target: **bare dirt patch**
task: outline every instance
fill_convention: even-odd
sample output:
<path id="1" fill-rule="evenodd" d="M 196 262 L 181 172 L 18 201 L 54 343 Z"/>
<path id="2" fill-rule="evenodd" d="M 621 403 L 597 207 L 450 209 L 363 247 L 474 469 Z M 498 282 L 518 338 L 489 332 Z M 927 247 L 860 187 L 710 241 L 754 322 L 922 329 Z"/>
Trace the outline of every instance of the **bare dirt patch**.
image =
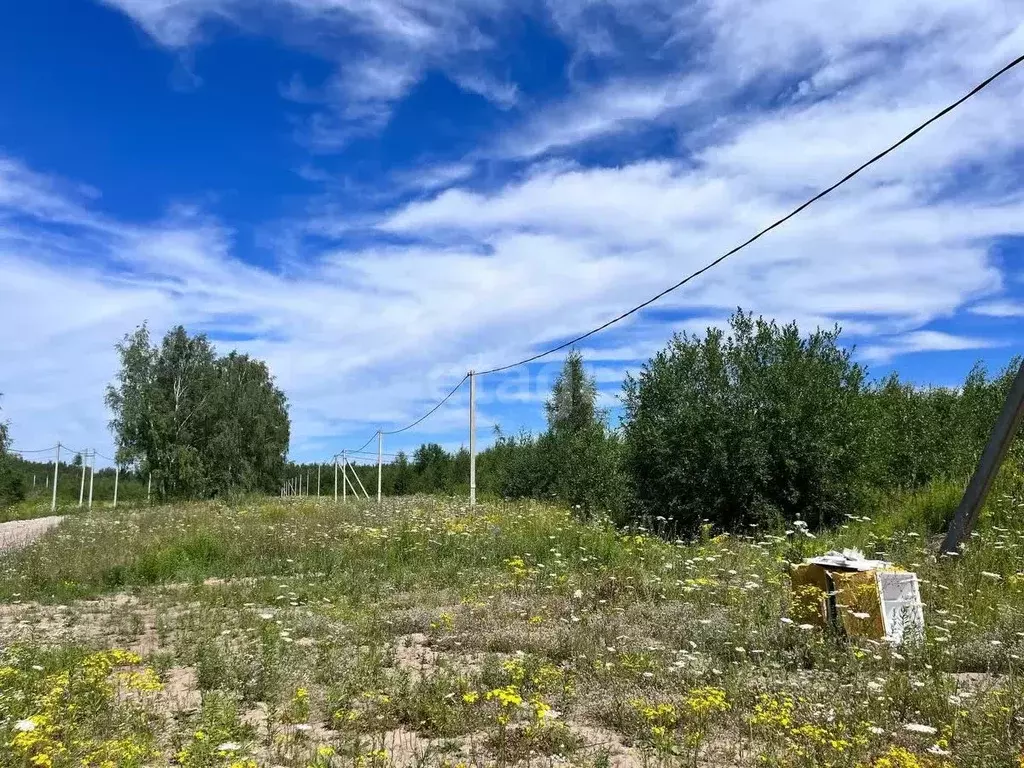
<path id="1" fill-rule="evenodd" d="M 64 516 L 49 516 L 28 520 L 22 520 L 0 523 L 0 554 L 16 550 L 27 546 L 63 521 Z"/>

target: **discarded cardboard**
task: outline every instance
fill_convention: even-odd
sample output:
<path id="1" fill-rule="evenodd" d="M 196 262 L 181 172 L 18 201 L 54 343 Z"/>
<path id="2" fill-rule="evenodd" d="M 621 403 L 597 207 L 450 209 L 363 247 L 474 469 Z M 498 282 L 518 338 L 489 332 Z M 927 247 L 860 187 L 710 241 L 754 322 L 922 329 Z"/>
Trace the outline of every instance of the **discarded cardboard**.
<path id="1" fill-rule="evenodd" d="M 908 636 L 921 634 L 925 626 L 917 574 L 896 568 L 891 562 L 865 559 L 862 554 L 853 549 L 812 558 L 791 567 L 791 580 L 793 593 L 792 618 L 796 621 L 822 627 L 832 626 L 852 637 L 865 637 L 900 644 Z"/>

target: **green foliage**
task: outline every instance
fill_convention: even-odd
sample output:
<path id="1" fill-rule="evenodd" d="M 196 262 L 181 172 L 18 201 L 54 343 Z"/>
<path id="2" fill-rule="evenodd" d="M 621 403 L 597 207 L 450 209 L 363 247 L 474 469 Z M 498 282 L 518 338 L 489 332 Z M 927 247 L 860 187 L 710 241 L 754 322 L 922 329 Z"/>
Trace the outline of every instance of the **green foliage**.
<path id="1" fill-rule="evenodd" d="M 839 330 L 818 330 L 803 338 L 794 322 L 784 326 L 738 311 L 730 320 L 730 334 L 710 328 L 704 337 L 678 335 L 642 369 L 638 377 L 626 377 L 625 463 L 640 518 L 666 517 L 682 530 L 694 532 L 705 518 L 726 529 L 748 523 L 776 525 L 784 518 L 798 516 L 814 526 L 838 520 L 841 515 L 858 509 L 866 481 L 865 462 L 868 429 L 864 404 L 865 372 L 837 342 Z"/>
<path id="2" fill-rule="evenodd" d="M 551 473 L 548 488 L 550 495 L 582 510 L 586 515 L 617 510 L 619 506 L 619 442 L 606 428 L 606 414 L 596 407 L 597 389 L 594 379 L 585 373 L 581 353 L 574 351 L 568 355 L 560 375 L 553 386 L 552 396 L 545 405 L 548 428 L 537 446 Z"/>
<path id="3" fill-rule="evenodd" d="M 936 387 L 917 387 L 899 380 L 894 373 L 868 391 L 866 405 L 871 426 L 868 462 L 873 482 L 883 488 L 917 488 L 938 479 L 950 477 L 965 481 L 973 470 L 1011 386 L 1021 360 L 1015 357 L 997 377 L 989 378 L 986 369 L 980 364 L 974 365 L 960 389 Z M 1019 461 L 1021 452 L 1018 440 L 1013 458 Z"/>
<path id="4" fill-rule="evenodd" d="M 276 491 L 282 481 L 289 436 L 289 426 L 285 395 L 275 387 L 265 363 L 234 352 L 219 358 L 203 334 L 192 337 L 180 326 L 167 333 L 159 347 L 151 345 L 148 329 L 142 326 L 116 346 L 122 362 L 116 385 L 108 387 L 106 401 L 114 416 L 110 425 L 116 436 L 118 460 L 153 476 L 154 492 L 165 497 L 200 497 L 239 491 Z"/>
<path id="5" fill-rule="evenodd" d="M 16 471 L 15 459 L 7 453 L 9 443 L 8 426 L 5 421 L 0 421 L 0 509 L 20 501 L 25 497 L 24 481 L 20 473 Z"/>

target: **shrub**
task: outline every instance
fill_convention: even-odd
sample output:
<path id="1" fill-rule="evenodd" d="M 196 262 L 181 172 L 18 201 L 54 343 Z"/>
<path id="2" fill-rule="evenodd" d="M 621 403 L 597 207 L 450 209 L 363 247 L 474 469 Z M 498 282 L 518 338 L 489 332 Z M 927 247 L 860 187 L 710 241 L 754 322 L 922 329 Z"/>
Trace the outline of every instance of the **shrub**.
<path id="1" fill-rule="evenodd" d="M 710 327 L 703 338 L 686 334 L 674 336 L 668 346 L 625 383 L 625 463 L 638 513 L 643 518 L 665 516 L 681 531 L 694 532 L 704 518 L 727 530 L 746 524 L 776 524 L 786 517 L 798 516 L 814 526 L 832 522 L 857 508 L 865 484 L 866 410 L 864 406 L 865 372 L 838 343 L 839 329 L 816 331 L 802 338 L 794 322 L 784 326 L 739 311 L 731 317 L 729 335 Z"/>

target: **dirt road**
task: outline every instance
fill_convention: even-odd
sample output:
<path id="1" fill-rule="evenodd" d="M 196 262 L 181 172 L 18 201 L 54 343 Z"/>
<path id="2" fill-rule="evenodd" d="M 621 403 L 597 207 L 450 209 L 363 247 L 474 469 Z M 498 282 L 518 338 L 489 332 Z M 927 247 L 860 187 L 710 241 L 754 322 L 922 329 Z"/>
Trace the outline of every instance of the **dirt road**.
<path id="1" fill-rule="evenodd" d="M 24 547 L 39 537 L 48 530 L 56 526 L 63 520 L 63 516 L 49 516 L 41 518 L 0 523 L 0 554 Z"/>

